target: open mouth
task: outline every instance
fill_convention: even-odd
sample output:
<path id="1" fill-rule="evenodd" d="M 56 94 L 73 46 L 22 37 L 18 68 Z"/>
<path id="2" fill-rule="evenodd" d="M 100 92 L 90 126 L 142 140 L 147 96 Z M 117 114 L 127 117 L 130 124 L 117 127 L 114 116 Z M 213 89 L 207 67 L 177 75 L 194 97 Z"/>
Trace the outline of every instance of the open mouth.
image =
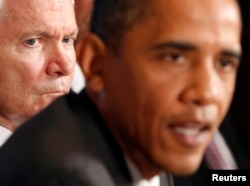
<path id="1" fill-rule="evenodd" d="M 169 126 L 177 133 L 183 135 L 189 136 L 193 136 L 197 135 L 202 132 L 207 130 L 210 128 L 206 125 L 196 124 L 188 124 L 185 126 L 181 126 L 175 125 Z"/>
<path id="2" fill-rule="evenodd" d="M 181 145 L 189 148 L 192 147 L 196 147 L 201 145 L 205 143 L 210 135 L 211 131 L 211 125 L 208 123 L 204 123 L 198 122 L 200 123 L 191 123 L 173 124 L 169 125 L 169 128 L 174 139 Z"/>

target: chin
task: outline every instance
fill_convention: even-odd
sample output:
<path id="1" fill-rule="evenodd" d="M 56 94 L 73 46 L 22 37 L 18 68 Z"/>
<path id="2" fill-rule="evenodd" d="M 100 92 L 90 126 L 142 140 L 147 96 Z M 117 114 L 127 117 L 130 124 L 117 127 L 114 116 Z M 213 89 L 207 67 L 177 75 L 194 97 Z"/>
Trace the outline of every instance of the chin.
<path id="1" fill-rule="evenodd" d="M 197 171 L 200 166 L 202 160 L 202 156 L 197 157 L 197 156 L 194 157 L 190 156 L 192 157 L 176 158 L 175 157 L 175 161 L 173 160 L 169 166 L 169 170 L 167 171 L 177 176 L 189 176 L 193 174 Z"/>
<path id="2" fill-rule="evenodd" d="M 173 174 L 177 176 L 190 176 L 192 175 L 198 170 L 199 166 L 194 166 L 194 165 L 192 166 L 182 166 L 181 168 L 177 168 L 177 169 L 172 171 Z"/>

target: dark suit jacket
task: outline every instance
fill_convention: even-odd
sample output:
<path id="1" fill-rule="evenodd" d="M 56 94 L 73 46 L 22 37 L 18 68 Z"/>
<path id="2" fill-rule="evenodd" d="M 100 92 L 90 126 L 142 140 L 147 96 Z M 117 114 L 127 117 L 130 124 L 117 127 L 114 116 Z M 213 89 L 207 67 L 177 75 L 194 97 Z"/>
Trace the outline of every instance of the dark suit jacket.
<path id="1" fill-rule="evenodd" d="M 80 95 L 71 94 L 60 98 L 40 114 L 20 127 L 4 145 L 0 149 L 0 186 L 25 186 L 29 185 L 40 186 L 64 186 L 93 185 L 95 186 L 130 185 L 132 182 L 131 176 L 124 160 L 123 154 L 120 148 L 113 138 L 100 114 L 84 90 Z M 161 179 L 163 186 L 165 178 Z"/>

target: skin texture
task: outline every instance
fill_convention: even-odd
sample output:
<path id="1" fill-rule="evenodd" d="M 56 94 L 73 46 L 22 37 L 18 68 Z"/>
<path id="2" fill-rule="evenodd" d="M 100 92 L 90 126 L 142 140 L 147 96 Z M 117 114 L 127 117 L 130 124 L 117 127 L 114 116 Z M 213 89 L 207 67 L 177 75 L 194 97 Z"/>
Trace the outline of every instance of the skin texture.
<path id="1" fill-rule="evenodd" d="M 76 58 L 73 44 L 77 34 L 77 27 L 74 15 L 74 6 L 71 0 L 40 0 L 36 1 L 30 0 L 20 0 L 18 3 L 7 0 L 1 10 L 5 15 L 0 22 L 0 36 L 2 40 L 0 43 L 0 108 L 0 123 L 5 127 L 14 130 L 23 122 L 31 117 L 43 109 L 54 100 L 58 97 L 69 92 L 70 87 L 73 75 Z"/>
<path id="2" fill-rule="evenodd" d="M 86 34 L 89 32 L 89 27 L 91 16 L 92 11 L 93 9 L 93 5 L 94 1 L 92 0 L 75 0 L 75 11 L 76 21 L 79 28 L 79 33 L 77 37 L 77 40 L 80 40 L 85 39 Z M 77 60 L 79 60 L 81 44 L 78 44 L 78 42 L 76 42 L 76 46 L 75 46 L 77 58 Z"/>
<path id="3" fill-rule="evenodd" d="M 79 33 L 78 38 L 81 39 L 84 34 L 89 31 L 89 24 L 91 16 L 91 14 L 93 7 L 93 0 L 75 0 L 75 8 L 76 20 L 79 27 Z"/>
<path id="4" fill-rule="evenodd" d="M 91 33 L 81 46 L 81 58 L 80 62 L 86 78 L 87 90 L 99 108 L 110 129 L 127 156 L 132 160 L 145 178 L 149 179 L 164 170 L 179 175 L 187 175 L 193 173 L 198 168 L 207 145 L 218 128 L 227 111 L 231 101 L 235 86 L 235 81 L 241 53 L 240 41 L 241 25 L 239 10 L 234 0 L 184 0 L 180 1 L 170 0 L 152 0 L 150 4 L 151 10 L 147 16 L 138 22 L 123 36 L 121 46 L 117 46 L 118 52 L 117 54 L 97 36 Z"/>

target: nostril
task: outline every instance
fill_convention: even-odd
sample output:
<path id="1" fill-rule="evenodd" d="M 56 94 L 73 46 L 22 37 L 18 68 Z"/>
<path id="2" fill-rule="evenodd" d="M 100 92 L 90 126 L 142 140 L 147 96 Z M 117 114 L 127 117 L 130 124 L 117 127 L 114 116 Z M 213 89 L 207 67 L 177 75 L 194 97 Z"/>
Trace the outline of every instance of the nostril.
<path id="1" fill-rule="evenodd" d="M 193 85 L 188 87 L 181 93 L 181 98 L 180 96 L 181 101 L 192 104 L 199 105 L 203 105 L 210 104 L 214 102 L 218 99 L 219 95 L 218 94 L 219 92 L 218 87 L 214 86 L 211 86 L 207 84 L 205 85 L 197 86 Z"/>
<path id="2" fill-rule="evenodd" d="M 66 75 L 70 74 L 74 72 L 75 64 L 77 62 L 70 61 L 72 60 L 68 60 L 66 61 L 59 66 L 60 68 L 59 72 L 60 72 L 65 75 Z"/>
<path id="3" fill-rule="evenodd" d="M 68 58 L 69 59 L 61 59 L 51 60 L 48 64 L 46 69 L 46 73 L 51 76 L 51 75 L 55 75 L 56 74 L 58 76 L 69 75 L 73 73 L 74 72 L 75 64 L 77 62 L 74 62 Z"/>

